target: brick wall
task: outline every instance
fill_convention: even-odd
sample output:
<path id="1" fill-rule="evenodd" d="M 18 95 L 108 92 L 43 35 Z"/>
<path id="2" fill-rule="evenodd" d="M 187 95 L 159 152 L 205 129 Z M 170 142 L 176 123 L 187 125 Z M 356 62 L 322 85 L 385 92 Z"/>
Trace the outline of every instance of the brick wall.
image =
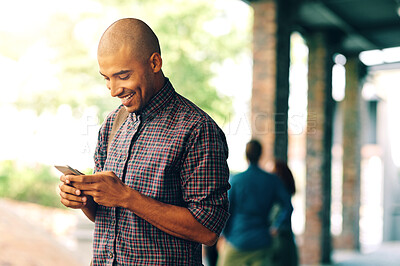
<path id="1" fill-rule="evenodd" d="M 359 243 L 359 219 L 360 197 L 360 173 L 361 157 L 360 152 L 361 148 L 360 119 L 360 102 L 361 98 L 358 67 L 359 61 L 357 56 L 347 57 L 346 70 L 346 86 L 345 97 L 342 103 L 343 113 L 343 190 L 342 195 L 343 213 L 342 234 L 335 239 L 335 247 L 342 249 L 353 249 L 357 250 L 360 248 Z"/>
<path id="2" fill-rule="evenodd" d="M 274 132 L 275 128 L 274 122 L 275 108 L 276 82 L 276 34 L 277 30 L 276 19 L 276 5 L 274 0 L 256 2 L 251 4 L 254 11 L 253 38 L 253 84 L 251 106 L 251 114 L 252 136 L 260 140 L 264 148 L 261 161 L 261 165 L 265 165 L 265 163 L 273 158 L 275 136 Z"/>
<path id="3" fill-rule="evenodd" d="M 308 122 L 313 122 L 308 127 L 307 137 L 306 174 L 306 220 L 304 236 L 304 244 L 300 249 L 302 264 L 308 264 L 329 263 L 331 250 L 330 223 L 330 181 L 332 134 L 333 101 L 331 95 L 332 60 L 325 34 L 321 33 L 312 33 L 307 38 L 307 42 L 309 47 L 308 96 Z"/>

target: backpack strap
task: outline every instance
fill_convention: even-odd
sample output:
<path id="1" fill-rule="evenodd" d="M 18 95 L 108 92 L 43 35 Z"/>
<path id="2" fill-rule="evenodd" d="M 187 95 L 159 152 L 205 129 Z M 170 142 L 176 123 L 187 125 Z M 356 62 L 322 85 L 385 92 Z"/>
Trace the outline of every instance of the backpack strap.
<path id="1" fill-rule="evenodd" d="M 112 127 L 111 131 L 108 138 L 107 145 L 107 154 L 109 151 L 111 142 L 113 139 L 116 133 L 122 125 L 126 120 L 129 114 L 125 107 L 123 107 L 119 109 L 117 113 L 114 121 Z"/>

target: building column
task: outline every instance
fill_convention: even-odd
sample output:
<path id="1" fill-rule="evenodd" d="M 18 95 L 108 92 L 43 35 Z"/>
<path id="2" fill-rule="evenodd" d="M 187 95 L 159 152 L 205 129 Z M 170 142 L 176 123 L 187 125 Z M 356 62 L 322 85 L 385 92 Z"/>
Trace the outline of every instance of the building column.
<path id="1" fill-rule="evenodd" d="M 342 200 L 343 212 L 342 233 L 335 241 L 336 248 L 358 250 L 360 249 L 359 238 L 360 183 L 361 151 L 360 107 L 361 101 L 360 71 L 360 62 L 357 56 L 352 56 L 347 58 L 347 62 L 345 66 L 346 70 L 346 82 L 345 97 L 342 103 L 343 117 L 343 177 Z"/>
<path id="2" fill-rule="evenodd" d="M 290 18 L 294 7 L 288 4 L 293 0 L 265 0 L 251 3 L 254 11 L 253 38 L 253 85 L 251 105 L 251 116 L 252 133 L 253 137 L 259 139 L 263 146 L 263 155 L 261 159 L 261 165 L 265 165 L 267 161 L 277 158 L 287 161 L 287 156 L 288 136 L 287 132 L 289 84 L 290 46 L 291 22 Z"/>
<path id="3" fill-rule="evenodd" d="M 276 92 L 275 107 L 275 136 L 274 157 L 283 161 L 287 161 L 288 155 L 288 113 L 289 105 L 288 103 L 290 86 L 289 82 L 290 62 L 290 52 L 292 28 L 294 15 L 298 4 L 298 0 L 279 0 L 277 3 L 277 46 L 276 50 L 277 58 Z"/>
<path id="4" fill-rule="evenodd" d="M 330 206 L 331 202 L 331 154 L 333 127 L 333 120 L 334 102 L 332 98 L 332 67 L 333 65 L 332 54 L 328 48 L 329 44 L 327 37 L 324 33 L 312 33 L 306 38 L 309 49 L 308 92 L 308 110 L 306 170 L 306 219 L 304 237 L 304 242 L 300 249 L 301 253 L 300 257 L 303 264 L 317 264 L 321 263 L 328 264 L 331 262 Z"/>
<path id="5" fill-rule="evenodd" d="M 276 5 L 274 0 L 256 2 L 251 4 L 254 11 L 253 36 L 253 82 L 251 104 L 251 117 L 252 135 L 260 141 L 264 147 L 261 165 L 265 165 L 265 163 L 273 159 L 273 150 L 275 138 L 275 126 L 273 116 L 275 112 L 276 82 L 276 49 L 277 43 L 276 34 L 277 30 L 276 19 Z"/>

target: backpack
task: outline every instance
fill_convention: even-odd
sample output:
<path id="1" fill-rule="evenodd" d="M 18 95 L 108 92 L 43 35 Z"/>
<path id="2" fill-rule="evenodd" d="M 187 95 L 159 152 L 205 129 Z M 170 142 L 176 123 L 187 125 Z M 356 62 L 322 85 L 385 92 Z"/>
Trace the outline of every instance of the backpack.
<path id="1" fill-rule="evenodd" d="M 107 145 L 107 153 L 109 152 L 110 144 L 114 137 L 116 133 L 122 125 L 126 120 L 129 114 L 125 107 L 123 107 L 119 109 L 117 113 L 114 121 L 112 127 L 111 131 L 108 138 Z"/>

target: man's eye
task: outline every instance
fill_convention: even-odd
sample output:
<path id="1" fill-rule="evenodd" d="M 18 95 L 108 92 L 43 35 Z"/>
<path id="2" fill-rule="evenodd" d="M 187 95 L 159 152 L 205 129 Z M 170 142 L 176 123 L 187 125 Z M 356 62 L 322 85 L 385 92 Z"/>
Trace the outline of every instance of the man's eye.
<path id="1" fill-rule="evenodd" d="M 129 79 L 130 75 L 126 75 L 128 76 L 122 76 L 118 77 L 122 80 L 126 80 Z"/>

